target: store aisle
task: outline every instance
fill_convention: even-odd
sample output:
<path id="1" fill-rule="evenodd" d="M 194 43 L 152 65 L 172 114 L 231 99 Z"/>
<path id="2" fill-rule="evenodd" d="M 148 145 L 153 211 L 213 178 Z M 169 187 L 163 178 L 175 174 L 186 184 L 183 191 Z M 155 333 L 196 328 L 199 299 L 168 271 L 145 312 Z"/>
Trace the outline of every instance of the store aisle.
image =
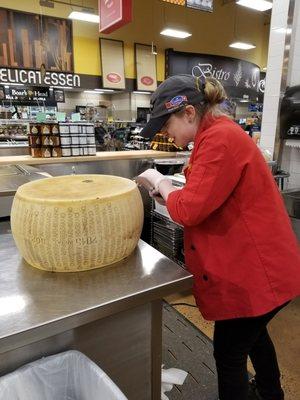
<path id="1" fill-rule="evenodd" d="M 300 388 L 300 350 L 299 346 L 300 328 L 300 297 L 290 304 L 272 320 L 269 326 L 269 331 L 276 347 L 279 362 L 282 374 L 282 383 L 286 395 L 285 400 L 295 400 L 299 398 Z M 213 333 L 213 323 L 204 320 L 199 312 L 197 308 L 179 305 L 175 308 L 181 313 L 206 335 L 211 338 Z M 182 303 L 195 304 L 194 297 L 188 292 L 169 296 L 165 299 L 170 303 Z M 254 372 L 249 361 L 248 368 L 250 372 Z"/>

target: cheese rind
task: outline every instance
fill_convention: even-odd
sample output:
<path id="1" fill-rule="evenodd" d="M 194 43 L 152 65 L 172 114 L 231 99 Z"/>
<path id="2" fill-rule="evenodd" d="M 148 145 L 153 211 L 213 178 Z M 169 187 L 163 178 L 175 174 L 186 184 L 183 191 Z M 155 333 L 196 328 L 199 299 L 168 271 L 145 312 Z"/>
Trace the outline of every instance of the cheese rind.
<path id="1" fill-rule="evenodd" d="M 117 262 L 128 256 L 135 248 L 140 237 L 143 223 L 143 205 L 140 193 L 134 182 L 124 178 L 105 175 L 75 175 L 44 179 L 28 183 L 20 187 L 15 196 L 12 208 L 11 217 L 12 232 L 18 249 L 26 261 L 33 266 L 40 269 L 57 272 L 70 272 L 87 270 L 104 266 Z"/>

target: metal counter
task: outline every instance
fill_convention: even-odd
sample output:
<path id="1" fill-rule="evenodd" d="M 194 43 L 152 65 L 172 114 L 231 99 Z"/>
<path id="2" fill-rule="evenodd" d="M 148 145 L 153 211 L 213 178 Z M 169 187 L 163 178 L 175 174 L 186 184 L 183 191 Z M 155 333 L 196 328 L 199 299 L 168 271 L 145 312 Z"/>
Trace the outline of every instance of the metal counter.
<path id="1" fill-rule="evenodd" d="M 192 288 L 192 278 L 189 273 L 141 240 L 138 246 L 131 256 L 115 265 L 80 273 L 52 273 L 38 270 L 28 265 L 20 256 L 11 235 L 9 222 L 3 220 L 0 224 L 0 374 L 2 375 L 30 361 L 68 349 L 76 349 L 81 351 L 102 367 L 121 389 L 130 400 L 141 399 L 160 399 L 161 347 L 161 299 L 171 293 Z"/>

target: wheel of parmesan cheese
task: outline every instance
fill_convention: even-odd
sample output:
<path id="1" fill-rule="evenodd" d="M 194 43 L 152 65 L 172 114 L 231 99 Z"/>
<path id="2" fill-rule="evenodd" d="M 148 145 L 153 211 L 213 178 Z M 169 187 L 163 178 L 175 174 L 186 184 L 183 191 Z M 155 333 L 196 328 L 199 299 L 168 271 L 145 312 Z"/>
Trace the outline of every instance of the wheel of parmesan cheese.
<path id="1" fill-rule="evenodd" d="M 38 269 L 57 272 L 70 272 L 88 270 L 108 265 L 123 259 L 133 251 L 140 237 L 143 223 L 143 205 L 140 193 L 135 183 L 131 180 L 115 176 L 103 175 L 71 175 L 44 179 L 27 183 L 19 187 L 14 199 L 11 214 L 11 224 L 13 236 L 19 251 L 27 262 Z"/>

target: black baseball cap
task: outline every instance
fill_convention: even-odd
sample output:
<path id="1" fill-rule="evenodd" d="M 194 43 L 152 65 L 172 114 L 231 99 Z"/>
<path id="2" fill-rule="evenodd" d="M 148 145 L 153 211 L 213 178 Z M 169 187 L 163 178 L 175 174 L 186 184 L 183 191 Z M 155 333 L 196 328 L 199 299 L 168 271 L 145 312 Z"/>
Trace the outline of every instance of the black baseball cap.
<path id="1" fill-rule="evenodd" d="M 160 131 L 169 118 L 171 114 L 178 111 L 188 104 L 194 105 L 205 102 L 204 86 L 199 77 L 196 77 L 186 74 L 175 75 L 168 78 L 160 84 L 151 97 L 150 104 L 151 113 L 150 120 L 140 133 L 143 137 L 152 139 L 155 134 Z"/>

